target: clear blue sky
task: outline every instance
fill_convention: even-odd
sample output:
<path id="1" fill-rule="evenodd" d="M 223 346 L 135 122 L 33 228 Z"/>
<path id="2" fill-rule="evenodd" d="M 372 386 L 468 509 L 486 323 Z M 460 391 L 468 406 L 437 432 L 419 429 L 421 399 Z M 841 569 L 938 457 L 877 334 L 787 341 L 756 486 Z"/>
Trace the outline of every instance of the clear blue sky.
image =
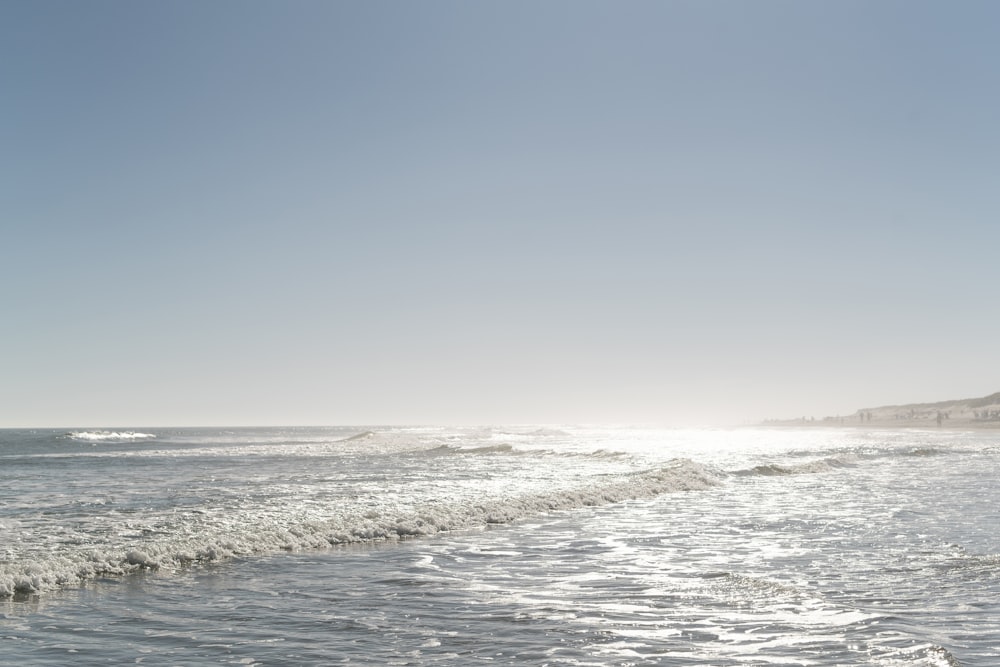
<path id="1" fill-rule="evenodd" d="M 174 2 L 7 0 L 0 5 L 0 313 L 0 426 L 583 422 L 737 423 L 769 417 L 836 414 L 878 404 L 978 396 L 1000 390 L 1000 4 L 994 2 L 846 1 L 469 2 L 183 1 Z"/>

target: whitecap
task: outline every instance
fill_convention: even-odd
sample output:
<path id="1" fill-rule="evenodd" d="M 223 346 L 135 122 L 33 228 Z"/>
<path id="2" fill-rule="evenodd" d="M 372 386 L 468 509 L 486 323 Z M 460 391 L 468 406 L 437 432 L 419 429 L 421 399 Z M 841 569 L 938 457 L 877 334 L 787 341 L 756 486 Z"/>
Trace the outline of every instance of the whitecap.
<path id="1" fill-rule="evenodd" d="M 87 549 L 28 560 L 0 562 L 0 598 L 44 592 L 104 576 L 122 576 L 136 571 L 155 569 L 167 571 L 192 564 L 222 561 L 235 557 L 431 536 L 442 532 L 509 523 L 549 512 L 605 505 L 667 493 L 706 489 L 720 483 L 720 478 L 699 463 L 686 459 L 676 459 L 661 467 L 640 472 L 607 476 L 588 484 L 538 490 L 517 495 L 471 499 L 444 499 L 390 513 L 336 511 L 326 518 L 286 524 L 250 514 L 228 528 L 206 527 L 201 531 L 142 539 L 107 549 Z"/>
<path id="2" fill-rule="evenodd" d="M 102 430 L 100 431 L 76 431 L 68 433 L 67 437 L 77 440 L 97 442 L 98 441 L 132 441 L 156 438 L 155 434 L 132 431 L 114 431 Z"/>

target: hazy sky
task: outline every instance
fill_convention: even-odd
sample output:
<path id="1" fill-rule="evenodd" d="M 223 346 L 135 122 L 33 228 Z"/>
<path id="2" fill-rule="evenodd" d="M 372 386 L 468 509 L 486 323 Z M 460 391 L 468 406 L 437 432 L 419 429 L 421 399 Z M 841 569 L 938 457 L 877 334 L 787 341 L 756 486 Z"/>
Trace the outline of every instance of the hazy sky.
<path id="1" fill-rule="evenodd" d="M 845 413 L 871 405 L 977 396 L 1000 390 L 1000 2 L 896 1 L 656 1 L 339 2 L 226 0 L 174 2 L 6 0 L 0 4 L 0 343 L 0 426 L 584 422 L 737 423 L 764 418 Z"/>

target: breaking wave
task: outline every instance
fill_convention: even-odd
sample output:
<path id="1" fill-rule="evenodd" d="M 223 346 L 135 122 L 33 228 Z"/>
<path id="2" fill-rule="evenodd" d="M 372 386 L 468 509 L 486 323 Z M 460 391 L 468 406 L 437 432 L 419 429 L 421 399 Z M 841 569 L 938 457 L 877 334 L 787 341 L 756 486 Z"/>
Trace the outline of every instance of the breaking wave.
<path id="1" fill-rule="evenodd" d="M 331 517 L 287 525 L 250 512 L 239 518 L 239 523 L 227 527 L 209 526 L 193 534 L 188 526 L 172 535 L 127 544 L 117 549 L 104 551 L 82 548 L 78 551 L 17 562 L 0 562 L 0 597 L 37 594 L 62 587 L 73 586 L 101 576 L 121 576 L 147 569 L 172 569 L 193 564 L 215 562 L 235 557 L 428 536 L 438 533 L 512 522 L 548 512 L 595 506 L 657 496 L 665 493 L 704 489 L 720 484 L 721 478 L 702 465 L 687 459 L 677 459 L 664 467 L 641 472 L 609 476 L 574 487 L 524 493 L 520 495 L 453 500 L 443 499 L 407 509 L 366 510 L 360 507 L 346 513 L 342 507 L 330 507 Z"/>
<path id="2" fill-rule="evenodd" d="M 746 469 L 734 471 L 732 474 L 736 476 L 777 476 L 807 474 L 827 472 L 853 465 L 857 462 L 856 457 L 850 456 L 827 458 L 793 465 L 765 464 Z"/>
<path id="3" fill-rule="evenodd" d="M 505 454 L 514 453 L 515 451 L 512 445 L 504 443 L 495 445 L 475 447 L 471 448 L 464 448 L 459 451 L 464 454 Z"/>
<path id="4" fill-rule="evenodd" d="M 880 656 L 873 656 L 873 664 L 882 667 L 909 667 L 913 666 L 926 667 L 962 667 L 962 663 L 949 651 L 942 646 L 932 643 L 924 643 L 913 646 L 892 650 Z"/>
<path id="5" fill-rule="evenodd" d="M 131 441 L 157 438 L 155 434 L 132 431 L 112 431 L 102 430 L 100 431 L 78 431 L 67 433 L 65 436 L 75 440 L 96 442 L 101 441 Z"/>
<path id="6" fill-rule="evenodd" d="M 509 454 L 514 453 L 518 453 L 511 444 L 502 443 L 502 444 L 473 447 L 463 447 L 446 444 L 423 450 L 419 453 L 428 456 L 471 455 Z"/>

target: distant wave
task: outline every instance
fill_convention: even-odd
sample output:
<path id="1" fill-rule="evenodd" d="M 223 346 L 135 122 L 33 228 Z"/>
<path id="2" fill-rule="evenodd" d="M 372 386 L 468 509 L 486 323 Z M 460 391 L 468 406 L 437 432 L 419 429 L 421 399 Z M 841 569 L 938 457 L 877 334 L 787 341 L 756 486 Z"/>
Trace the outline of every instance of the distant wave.
<path id="1" fill-rule="evenodd" d="M 463 447 L 446 444 L 427 449 L 421 450 L 417 453 L 428 456 L 447 456 L 505 454 L 517 453 L 521 453 L 510 444 L 502 443 L 501 444 L 480 446 L 476 447 Z"/>
<path id="2" fill-rule="evenodd" d="M 517 455 L 528 454 L 526 450 L 518 448 L 508 443 L 500 443 L 492 445 L 485 445 L 473 447 L 463 447 L 455 445 L 446 444 L 423 450 L 419 453 L 429 456 L 494 455 L 509 454 Z M 531 450 L 534 454 L 539 455 L 570 458 L 596 458 L 617 459 L 627 457 L 627 453 L 602 448 L 590 452 L 570 451 L 562 451 L 554 449 Z"/>
<path id="3" fill-rule="evenodd" d="M 601 448 L 590 453 L 589 456 L 597 458 L 622 458 L 628 456 L 628 454 L 624 452 L 605 449 Z"/>
<path id="4" fill-rule="evenodd" d="M 918 447 L 907 450 L 903 455 L 920 457 L 943 455 L 945 452 L 940 449 L 932 447 Z"/>
<path id="5" fill-rule="evenodd" d="M 123 441 L 152 439 L 157 436 L 154 434 L 131 431 L 77 431 L 68 433 L 67 437 L 77 440 L 97 442 L 95 441 Z"/>
<path id="6" fill-rule="evenodd" d="M 827 472 L 852 465 L 856 463 L 858 457 L 851 455 L 839 457 L 834 457 L 792 465 L 766 464 L 756 466 L 752 468 L 735 471 L 731 474 L 738 476 L 778 476 L 807 474 Z"/>
<path id="7" fill-rule="evenodd" d="M 461 448 L 459 451 L 464 454 L 507 454 L 516 452 L 511 444 L 503 444 L 484 446 L 469 448 Z"/>
<path id="8" fill-rule="evenodd" d="M 636 473 L 607 476 L 598 481 L 572 487 L 533 492 L 510 497 L 485 497 L 478 499 L 435 503 L 403 511 L 391 510 L 384 513 L 370 510 L 353 514 L 336 512 L 327 520 L 282 526 L 247 515 L 237 527 L 222 531 L 215 530 L 194 535 L 173 535 L 135 543 L 117 551 L 101 552 L 88 547 L 72 554 L 23 562 L 0 562 L 0 598 L 33 594 L 81 583 L 102 576 L 120 576 L 146 569 L 172 569 L 192 564 L 220 561 L 234 557 L 428 536 L 441 532 L 511 522 L 547 512 L 610 504 L 632 499 L 648 498 L 665 493 L 704 489 L 720 484 L 721 478 L 699 464 L 687 459 L 678 459 L 664 467 Z"/>
<path id="9" fill-rule="evenodd" d="M 538 428 L 527 435 L 547 437 L 569 437 L 571 434 L 563 430 L 551 428 Z"/>
<path id="10" fill-rule="evenodd" d="M 517 438 L 552 438 L 557 437 L 562 438 L 567 437 L 571 437 L 572 434 L 566 431 L 558 429 L 545 427 L 541 427 L 530 430 L 512 430 L 502 429 L 494 431 L 495 435 L 502 437 Z"/>
<path id="11" fill-rule="evenodd" d="M 364 440 L 373 438 L 376 434 L 372 431 L 364 431 L 348 437 L 341 439 L 342 442 Z"/>

